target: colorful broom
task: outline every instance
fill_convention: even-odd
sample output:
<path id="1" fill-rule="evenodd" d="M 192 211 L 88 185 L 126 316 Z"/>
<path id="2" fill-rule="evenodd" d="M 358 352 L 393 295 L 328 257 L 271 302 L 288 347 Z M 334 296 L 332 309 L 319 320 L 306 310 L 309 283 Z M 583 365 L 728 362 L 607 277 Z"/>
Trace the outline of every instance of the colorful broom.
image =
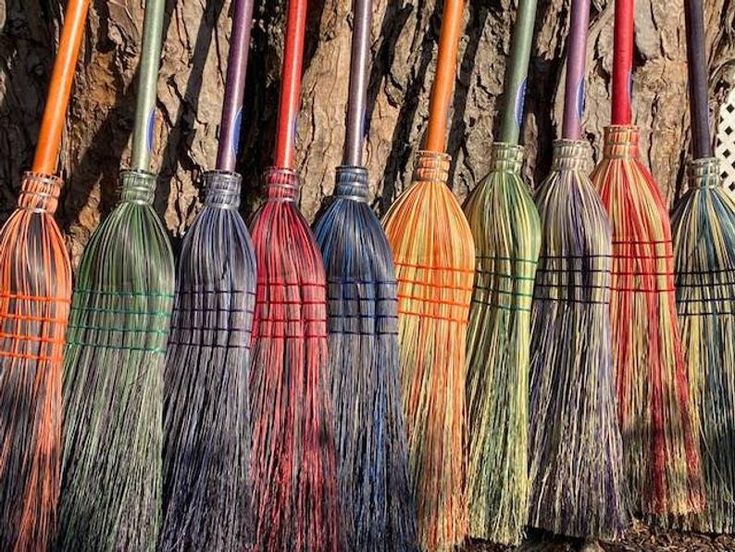
<path id="1" fill-rule="evenodd" d="M 707 94 L 707 65 L 704 46 L 704 26 L 701 0 L 686 0 L 685 7 L 692 131 L 692 160 L 688 165 L 689 188 L 677 204 L 672 217 L 678 312 L 683 344 L 687 360 L 692 415 L 698 415 L 703 474 L 707 506 L 702 515 L 695 518 L 694 527 L 702 532 L 731 533 L 735 531 L 735 441 L 735 278 L 735 202 L 721 182 L 718 160 L 713 156 L 710 134 Z"/>
<path id="2" fill-rule="evenodd" d="M 474 191 L 464 207 L 474 238 L 476 249 L 475 280 L 468 335 L 467 403 L 469 420 L 469 458 L 467 480 L 469 512 L 469 531 L 471 536 L 505 544 L 516 544 L 522 539 L 528 511 L 528 381 L 531 301 L 540 244 L 540 225 L 537 211 L 528 188 L 521 177 L 523 148 L 518 145 L 537 4 L 536 0 L 520 0 L 504 89 L 505 105 L 499 139 L 491 146 L 491 173 Z"/>
<path id="3" fill-rule="evenodd" d="M 174 288 L 173 256 L 164 228 L 152 207 L 157 176 L 147 172 L 151 156 L 157 76 L 160 59 L 164 0 L 147 1 L 138 98 L 133 139 L 132 170 L 122 171 L 122 201 L 94 233 L 83 255 L 73 299 L 64 375 L 64 452 L 58 547 L 64 550 L 86 551 L 117 550 L 136 551 L 153 549 L 156 544 L 160 520 L 162 436 L 163 372 Z"/>
<path id="4" fill-rule="evenodd" d="M 397 285 L 391 251 L 379 221 L 368 205 L 368 175 L 362 161 L 372 0 L 355 0 L 349 99 L 343 162 L 337 171 L 334 199 L 316 225 L 315 232 L 326 266 L 327 278 L 330 367 L 336 422 L 336 444 L 340 478 L 342 520 L 346 550 L 407 552 L 417 550 L 415 505 L 408 477 L 407 445 L 400 392 L 398 359 Z"/>
<path id="5" fill-rule="evenodd" d="M 614 45 L 612 126 L 606 129 L 603 158 L 591 177 L 610 216 L 613 239 L 613 262 L 611 307 L 613 347 L 620 429 L 624 442 L 624 461 L 633 508 L 646 516 L 665 518 L 700 511 L 703 505 L 695 419 L 689 413 L 686 369 L 677 322 L 674 286 L 671 232 L 667 209 L 652 176 L 639 159 L 639 130 L 631 124 L 630 90 L 633 49 L 633 0 L 615 0 L 615 41 Z"/>
<path id="6" fill-rule="evenodd" d="M 446 153 L 448 111 L 453 89 L 464 4 L 463 0 L 445 0 L 436 75 L 432 92 L 425 150 L 418 153 L 411 186 L 397 200 L 385 217 L 385 230 L 394 255 L 398 282 L 400 357 L 401 381 L 409 447 L 409 464 L 417 502 L 419 542 L 425 551 L 450 550 L 462 543 L 467 533 L 467 506 L 465 492 L 464 434 L 465 430 L 465 351 L 468 319 L 474 273 L 474 244 L 468 223 L 447 183 L 451 158 Z"/>
<path id="7" fill-rule="evenodd" d="M 221 551 L 241 549 L 252 540 L 249 464 L 250 455 L 249 354 L 255 294 L 255 255 L 247 228 L 239 212 L 241 177 L 235 170 L 254 0 L 237 0 L 235 7 L 216 170 L 205 173 L 203 181 L 207 190 L 204 209 L 195 220 L 184 241 L 179 262 L 177 288 L 164 379 L 163 521 L 160 550 L 180 550 Z"/>
<path id="8" fill-rule="evenodd" d="M 569 537 L 614 539 L 620 536 L 627 522 L 621 438 L 617 423 L 610 335 L 609 296 L 611 257 L 611 234 L 605 211 L 585 172 L 590 149 L 582 138 L 581 119 L 584 100 L 584 79 L 590 0 L 572 0 L 563 127 L 563 139 L 554 144 L 552 172 L 542 184 L 537 199 L 543 234 L 532 312 L 532 328 L 530 456 L 530 525 Z"/>
<path id="9" fill-rule="evenodd" d="M 254 216 L 251 227 L 258 268 L 255 311 L 253 359 L 250 372 L 252 411 L 252 466 L 254 515 L 256 520 L 256 550 L 269 551 L 324 552 L 341 550 L 332 400 L 328 372 L 326 312 L 326 279 L 320 251 L 307 224 L 296 205 L 300 184 L 298 176 L 294 170 L 296 119 L 298 114 L 307 5 L 306 0 L 290 0 L 288 10 L 277 136 L 275 167 L 266 171 L 267 200 Z"/>
<path id="10" fill-rule="evenodd" d="M 71 267 L 66 247 L 54 217 L 62 184 L 61 178 L 54 176 L 73 78 L 86 20 L 89 0 L 70 0 L 65 13 L 65 21 L 53 70 L 32 170 L 24 175 L 18 207 L 0 231 L 0 403 L 2 410 L 0 424 L 0 549 L 8 551 L 34 551 L 47 549 L 56 525 L 61 463 L 62 398 L 61 393 L 63 350 L 71 293 Z"/>

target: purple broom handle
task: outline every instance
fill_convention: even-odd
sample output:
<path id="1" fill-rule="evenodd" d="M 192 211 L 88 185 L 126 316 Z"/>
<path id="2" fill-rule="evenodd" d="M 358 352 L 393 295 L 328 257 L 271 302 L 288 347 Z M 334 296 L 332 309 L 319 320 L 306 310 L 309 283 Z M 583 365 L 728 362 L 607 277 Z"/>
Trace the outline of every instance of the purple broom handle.
<path id="1" fill-rule="evenodd" d="M 358 166 L 362 165 L 367 86 L 371 23 L 372 0 L 353 0 L 354 24 L 351 55 L 349 95 L 346 122 L 346 133 L 342 164 L 348 166 Z"/>
<path id="2" fill-rule="evenodd" d="M 235 0 L 235 10 L 233 15 L 231 44 L 229 52 L 226 84 L 220 130 L 220 137 L 216 165 L 216 169 L 233 172 L 235 168 L 239 143 L 240 125 L 244 96 L 244 91 L 252 22 L 254 0 Z"/>
<path id="3" fill-rule="evenodd" d="M 562 138 L 572 140 L 579 140 L 582 134 L 581 121 L 584 105 L 585 85 L 585 68 L 590 5 L 590 0 L 572 0 L 568 52 L 563 125 Z"/>

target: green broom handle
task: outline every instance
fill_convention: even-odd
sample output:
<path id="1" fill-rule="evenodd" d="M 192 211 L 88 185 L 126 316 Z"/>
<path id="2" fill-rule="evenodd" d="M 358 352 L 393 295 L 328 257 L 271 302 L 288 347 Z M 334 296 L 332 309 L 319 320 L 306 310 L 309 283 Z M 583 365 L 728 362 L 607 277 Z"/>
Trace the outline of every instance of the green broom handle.
<path id="1" fill-rule="evenodd" d="M 499 138 L 500 142 L 517 145 L 519 141 L 522 122 L 528 72 L 530 59 L 537 6 L 537 0 L 519 0 L 511 50 L 506 71 L 504 90 L 504 109 L 502 123 Z"/>
<path id="2" fill-rule="evenodd" d="M 153 138 L 158 75 L 161 56 L 165 0 L 148 0 L 145 7 L 144 25 L 141 60 L 140 62 L 138 91 L 133 136 L 131 166 L 132 170 L 150 171 L 150 161 L 153 148 Z"/>
<path id="3" fill-rule="evenodd" d="M 354 0 L 353 4 L 354 22 L 351 57 L 349 93 L 346 123 L 346 136 L 343 155 L 343 166 L 362 166 L 364 128 L 366 109 L 366 101 L 368 70 L 369 48 L 371 24 L 372 0 Z"/>
<path id="4" fill-rule="evenodd" d="M 695 159 L 714 157 L 710 135 L 708 97 L 707 62 L 705 52 L 705 37 L 702 0 L 685 0 L 685 18 L 690 95 L 691 124 L 692 128 L 692 154 Z"/>

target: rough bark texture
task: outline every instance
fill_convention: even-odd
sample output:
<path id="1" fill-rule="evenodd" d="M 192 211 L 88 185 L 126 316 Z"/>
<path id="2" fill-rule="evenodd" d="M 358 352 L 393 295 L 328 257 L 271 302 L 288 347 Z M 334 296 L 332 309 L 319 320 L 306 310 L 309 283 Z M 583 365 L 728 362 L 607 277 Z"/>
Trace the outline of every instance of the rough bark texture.
<path id="1" fill-rule="evenodd" d="M 91 232 L 117 201 L 117 169 L 126 162 L 133 115 L 136 71 L 143 12 L 143 0 L 93 0 L 84 50 L 80 59 L 59 167 L 68 184 L 58 214 L 76 265 Z M 230 0 L 169 1 L 159 94 L 155 167 L 162 175 L 156 203 L 176 243 L 200 207 L 198 176 L 214 162 L 230 26 Z M 442 0 L 375 0 L 368 122 L 367 158 L 376 209 L 382 214 L 408 182 L 413 158 L 424 133 L 440 20 Z M 59 0 L 0 0 L 0 221 L 4 221 L 15 204 L 22 171 L 30 166 L 64 4 Z M 688 124 L 682 0 L 638 0 L 634 90 L 635 119 L 642 128 L 643 150 L 663 190 L 671 200 L 678 192 L 688 145 Z M 333 172 L 341 157 L 351 27 L 350 0 L 311 0 L 298 157 L 304 182 L 301 206 L 311 218 L 333 186 Z M 466 31 L 462 41 L 456 93 L 450 124 L 449 151 L 455 159 L 452 176 L 453 189 L 462 197 L 485 175 L 501 90 L 515 4 L 513 0 L 469 0 L 466 12 Z M 247 90 L 240 169 L 245 177 L 246 211 L 258 202 L 261 171 L 271 161 L 282 39 L 284 0 L 260 0 L 257 7 Z M 528 174 L 538 183 L 549 167 L 552 140 L 558 135 L 568 0 L 540 0 L 523 139 L 528 148 Z M 587 135 L 599 155 L 602 130 L 609 120 L 613 0 L 594 0 L 588 56 Z M 735 0 L 707 0 L 706 18 L 713 112 L 735 83 Z"/>
<path id="2" fill-rule="evenodd" d="M 79 65 L 60 164 L 61 172 L 68 182 L 59 214 L 76 264 L 91 232 L 116 201 L 118 167 L 127 160 L 143 10 L 143 0 L 93 0 L 85 46 Z M 162 175 L 157 204 L 174 238 L 179 239 L 199 207 L 197 176 L 214 161 L 230 25 L 230 0 L 168 1 L 166 38 L 159 89 L 158 145 L 154 165 Z M 438 0 L 375 0 L 367 154 L 377 210 L 382 214 L 408 181 L 413 157 L 425 131 L 429 89 L 434 66 L 442 2 Z M 64 5 L 59 0 L 0 0 L 0 177 L 0 217 L 5 217 L 14 205 L 22 172 L 30 163 Z M 640 0 L 637 4 L 636 68 L 634 76 L 635 119 L 643 130 L 643 150 L 668 198 L 676 196 L 687 149 L 688 120 L 682 1 Z M 350 0 L 313 0 L 311 4 L 298 158 L 304 182 L 301 206 L 311 218 L 333 186 L 333 170 L 341 155 L 351 26 Z M 473 0 L 468 3 L 450 130 L 449 151 L 456 160 L 451 182 L 462 198 L 488 170 L 488 147 L 494 131 L 515 4 L 514 0 Z M 258 201 L 261 171 L 271 160 L 282 41 L 283 0 L 264 0 L 257 3 L 240 168 L 245 178 L 248 209 Z M 558 134 L 568 2 L 564 0 L 540 0 L 523 139 L 528 147 L 528 172 L 538 182 L 548 168 L 552 139 Z M 602 129 L 609 120 L 613 0 L 594 0 L 590 39 L 586 131 L 598 154 Z M 735 83 L 735 3 L 731 0 L 706 1 L 713 110 Z"/>

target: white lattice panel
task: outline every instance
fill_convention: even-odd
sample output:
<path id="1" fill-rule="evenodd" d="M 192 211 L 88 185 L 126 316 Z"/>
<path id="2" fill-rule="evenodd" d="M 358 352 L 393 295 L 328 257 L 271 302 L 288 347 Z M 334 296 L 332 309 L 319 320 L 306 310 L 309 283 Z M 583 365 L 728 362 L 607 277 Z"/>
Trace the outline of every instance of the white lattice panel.
<path id="1" fill-rule="evenodd" d="M 722 174 L 723 182 L 730 190 L 735 192 L 735 88 L 729 94 L 727 100 L 721 105 L 718 124 L 717 141 L 715 152 L 716 156 L 721 159 Z"/>

